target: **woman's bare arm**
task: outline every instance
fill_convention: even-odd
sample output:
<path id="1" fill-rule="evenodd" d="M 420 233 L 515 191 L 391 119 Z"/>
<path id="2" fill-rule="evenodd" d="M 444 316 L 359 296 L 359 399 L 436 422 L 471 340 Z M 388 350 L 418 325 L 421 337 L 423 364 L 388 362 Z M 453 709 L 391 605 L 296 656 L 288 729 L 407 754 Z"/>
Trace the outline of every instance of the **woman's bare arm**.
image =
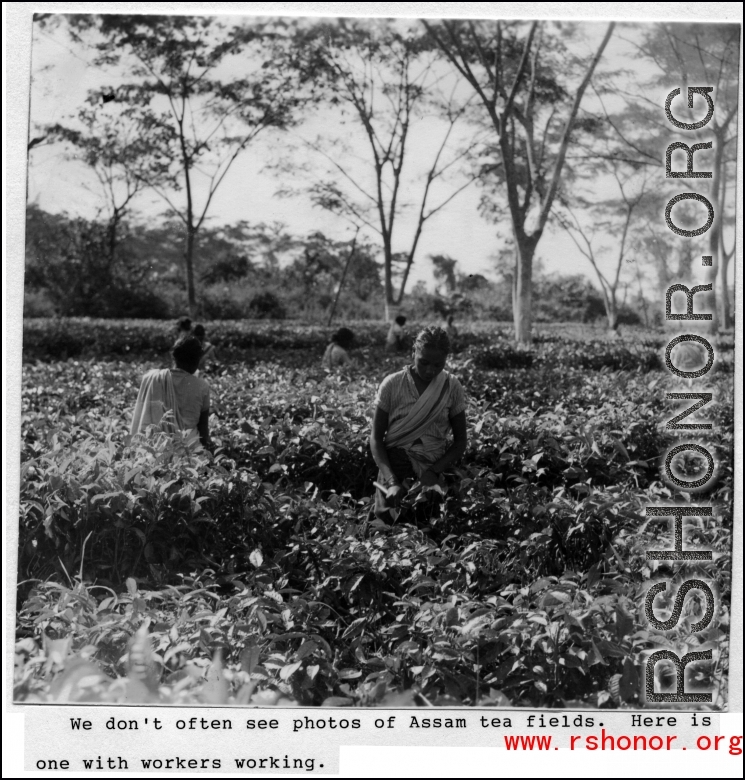
<path id="1" fill-rule="evenodd" d="M 211 451 L 212 447 L 212 443 L 210 439 L 209 430 L 209 410 L 205 410 L 201 412 L 197 426 L 197 428 L 202 446 Z"/>
<path id="2" fill-rule="evenodd" d="M 389 424 L 389 414 L 377 406 L 373 418 L 372 430 L 370 441 L 371 452 L 375 461 L 378 466 L 385 481 L 389 480 L 395 476 L 391 468 L 384 442 L 384 438 Z"/>
<path id="3" fill-rule="evenodd" d="M 372 432 L 370 439 L 371 452 L 387 487 L 386 501 L 391 502 L 394 506 L 398 504 L 406 492 L 391 468 L 384 442 L 384 437 L 389 425 L 389 414 L 377 406 L 373 418 Z"/>

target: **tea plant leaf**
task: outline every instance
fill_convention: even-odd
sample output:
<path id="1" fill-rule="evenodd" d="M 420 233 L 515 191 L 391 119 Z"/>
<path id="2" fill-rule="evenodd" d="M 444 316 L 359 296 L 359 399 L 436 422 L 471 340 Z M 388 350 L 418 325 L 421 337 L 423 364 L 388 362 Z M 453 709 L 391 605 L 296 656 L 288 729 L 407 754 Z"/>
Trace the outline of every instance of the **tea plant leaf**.
<path id="1" fill-rule="evenodd" d="M 348 707 L 354 705 L 354 700 L 350 698 L 346 697 L 335 696 L 331 696 L 323 700 L 321 706 L 326 707 Z"/>
<path id="2" fill-rule="evenodd" d="M 282 680 L 287 680 L 297 671 L 302 667 L 302 661 L 296 661 L 298 662 L 291 663 L 284 666 L 280 669 L 279 675 Z"/>
<path id="3" fill-rule="evenodd" d="M 240 658 L 241 668 L 250 675 L 259 663 L 261 653 L 260 648 L 254 645 L 246 646 L 241 652 Z"/>
<path id="4" fill-rule="evenodd" d="M 150 692 L 156 692 L 160 676 L 150 640 L 150 636 L 147 623 L 143 623 L 133 636 L 129 644 L 129 649 L 127 661 L 127 675 L 130 680 L 140 682 Z"/>
<path id="5" fill-rule="evenodd" d="M 214 705 L 223 704 L 227 703 L 228 699 L 229 687 L 225 675 L 222 662 L 222 651 L 218 648 L 214 654 L 213 660 L 207 671 L 206 680 L 201 690 L 201 698 L 204 703 Z"/>
<path id="6" fill-rule="evenodd" d="M 253 550 L 249 556 L 249 560 L 255 568 L 260 568 L 263 563 L 263 557 L 262 553 L 258 550 Z"/>

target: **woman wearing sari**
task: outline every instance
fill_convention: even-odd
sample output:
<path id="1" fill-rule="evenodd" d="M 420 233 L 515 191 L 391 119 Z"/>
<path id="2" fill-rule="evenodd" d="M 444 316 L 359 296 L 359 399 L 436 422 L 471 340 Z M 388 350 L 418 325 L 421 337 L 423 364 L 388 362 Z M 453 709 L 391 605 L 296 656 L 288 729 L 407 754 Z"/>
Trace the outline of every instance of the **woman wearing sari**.
<path id="1" fill-rule="evenodd" d="M 467 438 L 464 391 L 458 379 L 444 370 L 450 346 L 447 334 L 442 328 L 431 326 L 421 331 L 415 340 L 412 365 L 384 379 L 378 391 L 370 441 L 371 451 L 379 469 L 378 484 L 375 500 L 375 516 L 384 522 L 392 519 L 391 510 L 396 508 L 406 492 L 404 480 L 418 480 L 425 488 L 443 484 L 442 472 L 465 453 Z M 453 440 L 449 444 L 448 437 L 452 431 Z"/>
<path id="2" fill-rule="evenodd" d="M 322 367 L 329 369 L 341 368 L 350 366 L 352 360 L 348 353 L 354 342 L 354 333 L 348 328 L 342 327 L 332 336 L 331 340 L 326 349 L 322 358 Z"/>
<path id="3" fill-rule="evenodd" d="M 182 430 L 186 435 L 187 443 L 196 442 L 208 450 L 212 448 L 209 432 L 210 389 L 206 381 L 194 375 L 198 368 L 202 353 L 202 344 L 194 335 L 184 335 L 176 343 L 172 351 L 175 369 L 153 369 L 143 376 L 134 411 L 130 431 L 131 435 L 142 432 L 150 425 L 160 425 L 162 429 L 170 433 Z"/>

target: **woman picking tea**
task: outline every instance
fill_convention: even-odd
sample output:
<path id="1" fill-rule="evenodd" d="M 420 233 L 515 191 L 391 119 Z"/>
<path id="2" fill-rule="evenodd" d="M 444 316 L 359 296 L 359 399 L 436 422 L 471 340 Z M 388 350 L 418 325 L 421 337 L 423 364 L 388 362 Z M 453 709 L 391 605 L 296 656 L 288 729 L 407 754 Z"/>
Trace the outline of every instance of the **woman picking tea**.
<path id="1" fill-rule="evenodd" d="M 418 480 L 425 488 L 441 484 L 444 470 L 463 455 L 467 446 L 466 405 L 464 390 L 457 378 L 444 370 L 450 349 L 448 334 L 441 327 L 429 326 L 416 336 L 413 353 L 413 365 L 384 379 L 378 390 L 370 440 L 371 451 L 379 469 L 375 502 L 375 516 L 385 522 L 392 518 L 390 511 L 396 508 L 406 492 L 403 484 L 405 480 Z"/>

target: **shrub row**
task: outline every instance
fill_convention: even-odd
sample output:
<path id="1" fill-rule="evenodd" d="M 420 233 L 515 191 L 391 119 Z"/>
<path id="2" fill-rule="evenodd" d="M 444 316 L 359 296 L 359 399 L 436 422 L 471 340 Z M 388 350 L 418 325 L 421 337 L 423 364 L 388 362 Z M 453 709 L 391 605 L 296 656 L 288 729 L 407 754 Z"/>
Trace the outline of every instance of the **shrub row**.
<path id="1" fill-rule="evenodd" d="M 72 654 L 95 649 L 94 660 L 111 678 L 79 692 L 93 701 L 124 701 L 122 674 L 132 678 L 137 635 L 142 632 L 140 658 L 157 651 L 163 661 L 151 664 L 150 701 L 224 703 L 268 703 L 258 696 L 278 695 L 301 704 L 396 705 L 384 697 L 403 690 L 440 706 L 471 704 L 595 707 L 637 706 L 642 656 L 656 643 L 639 608 L 643 583 L 652 578 L 645 550 L 670 543 L 667 526 L 644 522 L 644 504 L 683 500 L 659 481 L 658 460 L 669 441 L 663 429 L 666 382 L 659 376 L 559 366 L 484 370 L 463 354 L 450 361 L 468 392 L 469 447 L 465 457 L 451 472 L 443 511 L 382 529 L 369 520 L 372 486 L 367 441 L 370 409 L 379 380 L 398 365 L 394 357 L 370 360 L 352 381 L 315 370 L 315 357 L 299 349 L 272 362 L 228 366 L 225 374 L 212 378 L 217 459 L 196 455 L 153 434 L 130 442 L 125 431 L 144 363 L 67 361 L 24 366 L 22 471 L 19 534 L 19 646 L 15 697 L 29 701 L 60 701 L 64 672 L 51 687 L 43 672 L 53 642 L 68 643 Z M 732 434 L 719 415 L 733 406 L 731 381 L 716 376 L 717 398 L 700 415 L 718 423 L 712 436 L 721 479 L 709 497 L 715 516 L 686 532 L 685 546 L 716 550 L 715 562 L 703 562 L 690 572 L 716 581 L 723 619 L 689 641 L 716 646 L 715 669 L 698 683 L 725 692 L 731 530 Z M 228 684 L 217 697 L 207 664 L 220 652 Z"/>
<path id="2" fill-rule="evenodd" d="M 53 360 L 81 357 L 96 357 L 100 358 L 168 353 L 174 343 L 175 333 L 173 322 L 154 320 L 120 320 L 77 318 L 39 318 L 24 320 L 24 359 Z M 328 342 L 336 327 L 307 326 L 248 320 L 215 321 L 207 325 L 209 339 L 223 350 L 248 350 L 264 348 L 283 350 L 322 349 Z M 367 346 L 384 342 L 388 327 L 383 323 L 362 323 L 353 325 L 358 346 Z"/>
<path id="3" fill-rule="evenodd" d="M 656 335 L 636 335 L 630 340 L 578 340 L 572 330 L 557 326 L 551 334 L 537 333 L 533 350 L 517 350 L 511 342 L 511 329 L 506 326 L 473 323 L 463 327 L 453 345 L 455 352 L 466 352 L 481 369 L 494 370 L 531 367 L 534 362 L 595 370 L 641 370 L 645 372 L 661 368 L 660 349 L 663 342 Z M 122 320 L 79 318 L 35 318 L 24 320 L 24 359 L 48 361 L 75 358 L 111 358 L 167 355 L 176 336 L 173 323 L 161 320 Z M 217 345 L 223 358 L 240 357 L 253 350 L 308 351 L 321 352 L 338 325 L 327 327 L 287 322 L 280 323 L 263 320 L 221 320 L 207 324 L 209 340 Z M 383 347 L 388 325 L 383 322 L 358 321 L 344 323 L 353 329 L 357 347 Z M 409 330 L 412 334 L 425 323 L 409 322 Z"/>

